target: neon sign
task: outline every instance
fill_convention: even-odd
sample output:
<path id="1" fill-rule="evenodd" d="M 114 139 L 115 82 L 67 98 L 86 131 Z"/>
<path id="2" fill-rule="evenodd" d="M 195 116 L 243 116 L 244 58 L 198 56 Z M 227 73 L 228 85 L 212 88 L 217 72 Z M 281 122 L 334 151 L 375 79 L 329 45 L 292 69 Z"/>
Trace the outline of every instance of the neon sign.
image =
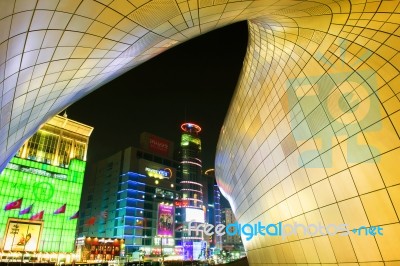
<path id="1" fill-rule="evenodd" d="M 149 141 L 148 146 L 151 151 L 158 153 L 165 156 L 168 156 L 169 152 L 169 142 L 157 137 L 153 135 L 152 134 L 149 138 Z"/>
<path id="2" fill-rule="evenodd" d="M 148 175 L 152 177 L 164 179 L 165 178 L 170 178 L 172 175 L 172 170 L 170 168 L 158 169 L 158 170 L 153 168 L 147 167 L 145 167 L 145 170 Z"/>

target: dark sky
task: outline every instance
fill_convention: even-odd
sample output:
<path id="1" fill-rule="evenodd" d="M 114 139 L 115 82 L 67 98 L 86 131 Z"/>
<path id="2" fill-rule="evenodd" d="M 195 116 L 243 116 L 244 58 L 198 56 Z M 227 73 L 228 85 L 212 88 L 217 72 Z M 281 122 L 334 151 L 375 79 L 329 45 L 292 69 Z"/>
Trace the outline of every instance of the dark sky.
<path id="1" fill-rule="evenodd" d="M 88 163 L 101 159 L 115 152 L 130 146 L 138 146 L 140 133 L 146 131 L 175 142 L 175 147 L 179 146 L 180 132 L 180 126 L 185 120 L 197 123 L 202 127 L 201 137 L 203 153 L 203 169 L 214 168 L 215 151 L 220 131 L 239 76 L 246 50 L 247 42 L 247 22 L 241 22 L 208 33 L 174 47 L 119 77 L 67 108 L 67 117 L 95 127 L 89 142 Z"/>

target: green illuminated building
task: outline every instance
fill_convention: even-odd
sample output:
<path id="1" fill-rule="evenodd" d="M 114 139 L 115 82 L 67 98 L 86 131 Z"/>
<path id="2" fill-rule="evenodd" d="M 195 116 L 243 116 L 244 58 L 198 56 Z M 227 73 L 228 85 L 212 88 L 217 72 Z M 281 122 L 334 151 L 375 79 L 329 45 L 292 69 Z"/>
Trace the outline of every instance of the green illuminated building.
<path id="1" fill-rule="evenodd" d="M 65 116 L 55 116 L 40 128 L 31 138 L 27 140 L 0 175 L 0 203 L 1 207 L 0 214 L 0 238 L 6 239 L 8 218 L 14 218 L 29 221 L 34 215 L 43 211 L 41 235 L 37 240 L 37 246 L 35 251 L 44 252 L 71 252 L 74 248 L 77 220 L 74 216 L 78 212 L 82 190 L 86 162 L 86 156 L 89 138 L 94 128 L 69 119 Z M 5 210 L 5 205 L 22 198 L 22 203 L 20 208 Z M 18 234 L 9 246 L 13 247 L 11 251 L 17 250 Z M 21 215 L 20 212 L 32 205 L 31 211 Z M 2 241 L 2 250 L 5 246 L 6 241 Z M 65 203 L 65 210 L 61 209 Z M 59 214 L 53 214 L 58 210 Z"/>

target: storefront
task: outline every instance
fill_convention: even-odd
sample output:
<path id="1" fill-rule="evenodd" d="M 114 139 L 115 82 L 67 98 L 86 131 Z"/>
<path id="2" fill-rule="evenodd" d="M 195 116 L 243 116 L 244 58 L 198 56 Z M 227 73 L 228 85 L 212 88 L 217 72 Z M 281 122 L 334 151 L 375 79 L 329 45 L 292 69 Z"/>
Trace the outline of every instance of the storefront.
<path id="1" fill-rule="evenodd" d="M 124 252 L 125 246 L 124 239 L 112 238 L 84 237 L 86 238 L 78 238 L 76 241 L 76 248 L 77 260 L 82 262 L 99 261 L 111 261 L 121 257 L 125 256 Z"/>

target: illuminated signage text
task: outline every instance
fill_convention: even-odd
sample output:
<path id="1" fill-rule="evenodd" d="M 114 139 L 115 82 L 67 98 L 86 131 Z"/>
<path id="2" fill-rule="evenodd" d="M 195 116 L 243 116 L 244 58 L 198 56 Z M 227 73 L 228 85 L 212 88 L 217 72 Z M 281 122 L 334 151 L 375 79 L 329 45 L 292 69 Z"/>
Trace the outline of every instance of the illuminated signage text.
<path id="1" fill-rule="evenodd" d="M 65 174 L 54 173 L 50 172 L 40 169 L 28 167 L 23 166 L 11 163 L 10 162 L 7 166 L 8 169 L 10 169 L 23 172 L 39 175 L 58 179 L 65 180 L 67 179 L 67 175 Z"/>
<path id="2" fill-rule="evenodd" d="M 170 178 L 172 175 L 172 170 L 168 168 L 160 169 L 154 169 L 149 167 L 145 167 L 145 170 L 148 175 L 153 177 L 162 178 Z"/>

